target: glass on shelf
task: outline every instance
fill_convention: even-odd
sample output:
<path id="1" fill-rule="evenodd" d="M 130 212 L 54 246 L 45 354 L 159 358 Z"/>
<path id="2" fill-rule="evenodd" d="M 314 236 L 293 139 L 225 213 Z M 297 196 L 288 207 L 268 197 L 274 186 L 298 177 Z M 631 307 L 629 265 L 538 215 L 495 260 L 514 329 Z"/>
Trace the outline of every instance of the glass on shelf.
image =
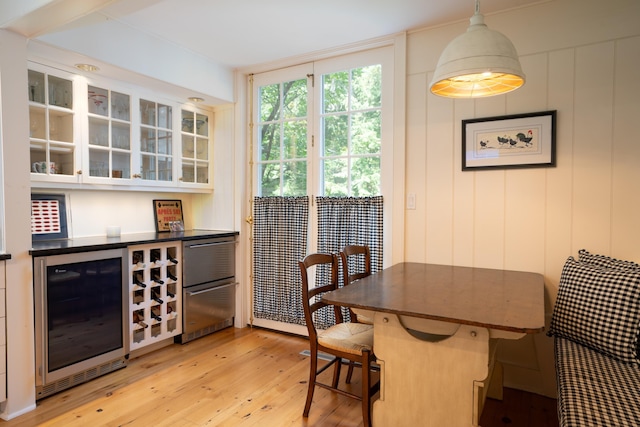
<path id="1" fill-rule="evenodd" d="M 114 178 L 118 178 L 129 179 L 131 176 L 131 155 L 127 152 L 112 152 L 112 171 L 111 176 Z"/>
<path id="2" fill-rule="evenodd" d="M 108 115 L 108 90 L 92 86 L 88 86 L 88 113 L 95 114 L 107 117 Z"/>
<path id="3" fill-rule="evenodd" d="M 126 123 L 112 123 L 112 147 L 115 148 L 129 150 L 130 148 L 130 125 Z"/>
<path id="4" fill-rule="evenodd" d="M 99 146 L 107 147 L 109 144 L 109 132 L 108 121 L 98 118 L 89 117 L 89 144 Z"/>
<path id="5" fill-rule="evenodd" d="M 143 125 L 154 126 L 156 125 L 156 106 L 155 102 L 145 100 L 141 98 L 140 103 L 140 110 L 141 122 Z"/>
<path id="6" fill-rule="evenodd" d="M 172 166 L 172 158 L 168 157 L 158 156 L 158 181 L 173 181 Z"/>
<path id="7" fill-rule="evenodd" d="M 154 128 L 150 128 L 142 127 L 140 131 L 141 134 L 140 139 L 141 146 L 140 147 L 141 152 L 148 153 L 156 153 L 156 131 Z"/>
<path id="8" fill-rule="evenodd" d="M 190 111 L 182 110 L 181 113 L 182 117 L 181 118 L 181 128 L 182 132 L 190 133 L 194 133 L 194 129 L 195 113 Z"/>
<path id="9" fill-rule="evenodd" d="M 112 91 L 111 94 L 111 117 L 119 120 L 130 121 L 130 109 L 129 107 L 130 103 L 129 99 L 129 95 L 123 94 L 118 92 Z"/>
<path id="10" fill-rule="evenodd" d="M 48 90 L 49 100 L 48 104 L 51 105 L 71 109 L 73 108 L 72 99 L 73 92 L 72 91 L 72 81 L 49 75 L 48 78 Z"/>
<path id="11" fill-rule="evenodd" d="M 90 149 L 89 152 L 90 159 L 89 172 L 90 176 L 95 177 L 109 177 L 109 152 L 104 150 Z"/>
<path id="12" fill-rule="evenodd" d="M 29 101 L 45 104 L 45 86 L 44 73 L 39 72 L 31 70 L 28 70 L 28 97 Z"/>
<path id="13" fill-rule="evenodd" d="M 208 174 L 209 176 L 208 170 L 208 166 L 205 164 L 198 164 L 197 171 L 196 182 L 199 183 L 205 184 L 209 182 Z"/>

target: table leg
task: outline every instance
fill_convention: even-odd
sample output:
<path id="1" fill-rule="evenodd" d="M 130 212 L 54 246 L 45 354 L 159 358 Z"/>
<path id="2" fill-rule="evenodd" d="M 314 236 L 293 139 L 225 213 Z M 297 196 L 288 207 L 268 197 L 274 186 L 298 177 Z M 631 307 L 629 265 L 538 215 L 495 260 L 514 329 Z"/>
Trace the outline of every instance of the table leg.
<path id="1" fill-rule="evenodd" d="M 460 325 L 452 335 L 430 335 L 429 320 L 410 318 L 411 329 L 407 329 L 398 316 L 376 311 L 374 319 L 374 351 L 381 367 L 381 382 L 380 399 L 373 403 L 373 426 L 417 426 L 432 427 L 453 426 L 457 427 L 477 426 L 486 393 L 484 389 L 490 370 L 490 344 L 489 329 Z"/>

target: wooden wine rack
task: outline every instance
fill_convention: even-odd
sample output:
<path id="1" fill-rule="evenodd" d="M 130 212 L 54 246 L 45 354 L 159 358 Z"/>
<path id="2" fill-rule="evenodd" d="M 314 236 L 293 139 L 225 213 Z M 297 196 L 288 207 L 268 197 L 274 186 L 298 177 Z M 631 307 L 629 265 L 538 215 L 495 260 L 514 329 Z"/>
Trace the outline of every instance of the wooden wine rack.
<path id="1" fill-rule="evenodd" d="M 129 307 L 130 347 L 132 351 L 177 335 L 182 334 L 182 295 L 181 276 L 182 246 L 181 241 L 171 241 L 133 246 L 129 247 Z"/>

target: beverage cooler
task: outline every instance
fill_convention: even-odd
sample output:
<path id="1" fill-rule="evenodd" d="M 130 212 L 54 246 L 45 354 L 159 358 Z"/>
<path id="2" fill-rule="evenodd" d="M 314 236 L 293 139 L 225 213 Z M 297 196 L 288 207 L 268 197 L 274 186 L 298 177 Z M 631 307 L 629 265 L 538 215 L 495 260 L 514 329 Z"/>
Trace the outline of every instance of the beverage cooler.
<path id="1" fill-rule="evenodd" d="M 129 354 L 129 332 L 124 320 L 128 305 L 127 293 L 122 285 L 126 275 L 126 252 L 123 248 L 78 253 L 33 257 L 34 283 L 36 386 L 36 397 L 39 399 L 115 370 L 125 367 Z"/>

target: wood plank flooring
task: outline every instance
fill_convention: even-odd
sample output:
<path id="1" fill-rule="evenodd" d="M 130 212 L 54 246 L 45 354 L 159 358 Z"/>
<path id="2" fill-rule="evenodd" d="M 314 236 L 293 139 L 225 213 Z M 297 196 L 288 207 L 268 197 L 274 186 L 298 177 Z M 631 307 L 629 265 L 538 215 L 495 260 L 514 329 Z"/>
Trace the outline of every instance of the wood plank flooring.
<path id="1" fill-rule="evenodd" d="M 39 401 L 35 410 L 9 421 L 0 421 L 0 427 L 65 426 L 181 426 L 263 426 L 327 426 L 362 427 L 360 402 L 322 389 L 316 390 L 309 418 L 302 417 L 308 378 L 308 358 L 299 353 L 308 348 L 308 341 L 303 338 L 257 328 L 227 329 L 183 345 L 172 345 L 131 360 L 126 368 L 111 373 Z M 517 426 L 558 427 L 554 400 L 506 388 L 503 402 L 487 400 L 481 423 L 482 427 Z M 352 388 L 359 390 L 359 370 L 355 370 Z"/>

